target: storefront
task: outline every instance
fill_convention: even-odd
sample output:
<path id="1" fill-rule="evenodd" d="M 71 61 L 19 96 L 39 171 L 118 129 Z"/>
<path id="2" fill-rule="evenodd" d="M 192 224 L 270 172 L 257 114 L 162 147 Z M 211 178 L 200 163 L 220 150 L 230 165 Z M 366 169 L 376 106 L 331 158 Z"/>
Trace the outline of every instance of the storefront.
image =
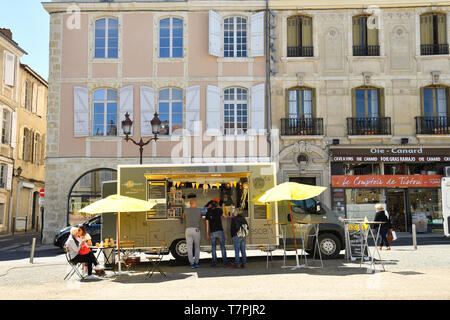
<path id="1" fill-rule="evenodd" d="M 442 232 L 442 207 L 440 183 L 445 167 L 450 165 L 450 148 L 408 147 L 382 146 L 384 147 L 360 148 L 338 147 L 332 148 L 331 176 L 332 198 L 332 207 L 344 213 L 347 218 L 373 218 L 375 214 L 374 204 L 379 203 L 386 204 L 386 208 L 391 215 L 394 229 L 400 232 L 411 232 L 412 224 L 416 224 L 416 232 Z"/>

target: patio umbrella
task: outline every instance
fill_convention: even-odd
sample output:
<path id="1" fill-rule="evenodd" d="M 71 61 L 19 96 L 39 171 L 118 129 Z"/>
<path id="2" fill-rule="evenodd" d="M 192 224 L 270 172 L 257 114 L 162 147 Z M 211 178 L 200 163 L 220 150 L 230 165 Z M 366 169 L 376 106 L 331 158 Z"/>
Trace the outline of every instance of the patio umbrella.
<path id="1" fill-rule="evenodd" d="M 270 189 L 261 195 L 253 199 L 253 201 L 263 203 L 283 201 L 289 201 L 289 211 L 296 253 L 296 257 L 297 267 L 299 267 L 298 255 L 294 224 L 291 207 L 291 200 L 304 200 L 312 198 L 317 196 L 324 192 L 328 187 L 306 185 L 293 182 L 285 182 Z"/>
<path id="2" fill-rule="evenodd" d="M 79 211 L 80 213 L 93 214 L 91 215 L 98 214 L 116 212 L 117 214 L 117 245 L 118 249 L 119 269 L 119 274 L 121 270 L 120 255 L 120 212 L 147 212 L 151 210 L 156 204 L 155 202 L 151 202 L 129 197 L 118 195 L 116 194 L 97 201 L 85 207 Z"/>

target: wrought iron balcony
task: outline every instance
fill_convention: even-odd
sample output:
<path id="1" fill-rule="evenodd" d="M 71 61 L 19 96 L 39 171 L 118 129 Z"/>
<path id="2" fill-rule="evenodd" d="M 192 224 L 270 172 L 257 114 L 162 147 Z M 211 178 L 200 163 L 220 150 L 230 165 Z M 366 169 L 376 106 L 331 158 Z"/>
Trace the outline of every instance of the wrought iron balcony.
<path id="1" fill-rule="evenodd" d="M 323 135 L 323 118 L 281 118 L 281 135 Z"/>
<path id="2" fill-rule="evenodd" d="M 450 134 L 450 116 L 440 116 L 438 117 L 415 117 L 416 121 L 416 134 L 431 134 L 435 135 L 446 134 Z"/>
<path id="3" fill-rule="evenodd" d="M 348 135 L 391 135 L 391 117 L 366 117 L 364 118 L 347 118 L 347 123 Z"/>
<path id="4" fill-rule="evenodd" d="M 314 51 L 312 46 L 302 46 L 298 47 L 290 47 L 286 48 L 288 49 L 287 53 L 288 57 L 313 57 L 314 55 Z"/>
<path id="5" fill-rule="evenodd" d="M 379 56 L 380 54 L 380 46 L 378 45 L 368 45 L 366 46 L 353 46 L 353 56 Z"/>
<path id="6" fill-rule="evenodd" d="M 447 44 L 422 44 L 421 47 L 421 55 L 432 55 L 449 54 L 449 45 Z"/>

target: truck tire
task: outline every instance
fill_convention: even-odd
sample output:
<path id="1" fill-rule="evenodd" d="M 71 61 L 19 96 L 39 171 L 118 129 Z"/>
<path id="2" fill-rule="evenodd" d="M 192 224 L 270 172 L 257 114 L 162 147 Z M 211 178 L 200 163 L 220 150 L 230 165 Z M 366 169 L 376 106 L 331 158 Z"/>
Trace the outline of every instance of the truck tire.
<path id="1" fill-rule="evenodd" d="M 341 243 L 338 237 L 335 235 L 331 233 L 321 233 L 323 234 L 319 234 L 319 245 L 321 252 L 322 259 L 326 260 L 329 259 L 336 259 L 339 254 L 341 250 Z"/>
<path id="2" fill-rule="evenodd" d="M 178 239 L 173 242 L 170 248 L 170 251 L 172 255 L 176 260 L 180 262 L 184 262 L 188 260 L 188 255 L 187 244 L 185 239 Z"/>

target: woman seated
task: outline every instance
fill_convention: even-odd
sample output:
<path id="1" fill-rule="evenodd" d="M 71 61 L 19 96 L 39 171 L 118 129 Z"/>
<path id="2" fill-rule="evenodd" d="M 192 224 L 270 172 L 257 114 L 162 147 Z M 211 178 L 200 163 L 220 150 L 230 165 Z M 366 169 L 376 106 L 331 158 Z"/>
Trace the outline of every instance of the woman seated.
<path id="1" fill-rule="evenodd" d="M 81 249 L 86 246 L 86 239 L 83 239 L 81 235 L 82 234 L 82 230 L 76 227 L 72 227 L 70 231 L 70 235 L 68 239 L 65 244 L 68 251 L 69 258 L 72 263 L 86 263 L 88 268 L 88 279 L 94 279 L 97 277 L 94 275 L 92 275 L 92 265 L 98 266 L 97 260 L 94 255 L 91 251 L 85 254 L 80 254 Z"/>

